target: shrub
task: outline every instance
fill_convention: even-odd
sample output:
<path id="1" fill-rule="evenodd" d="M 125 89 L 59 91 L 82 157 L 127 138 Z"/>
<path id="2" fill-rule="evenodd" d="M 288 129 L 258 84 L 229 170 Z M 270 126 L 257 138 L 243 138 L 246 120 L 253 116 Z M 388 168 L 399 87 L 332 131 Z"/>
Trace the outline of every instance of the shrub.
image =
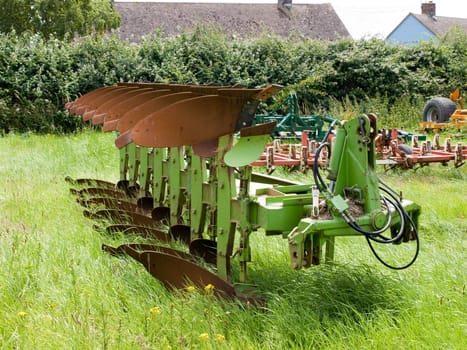
<path id="1" fill-rule="evenodd" d="M 293 35 L 285 39 L 266 34 L 250 39 L 229 38 L 216 27 L 198 27 L 177 37 L 165 38 L 159 32 L 147 37 L 138 45 L 122 41 L 115 37 L 84 37 L 69 43 L 51 37 L 47 40 L 37 35 L 9 33 L 0 35 L 0 129 L 4 133 L 12 130 L 42 132 L 70 132 L 78 127 L 75 119 L 69 119 L 63 109 L 64 103 L 98 87 L 124 81 L 165 81 L 183 83 L 232 85 L 239 84 L 250 88 L 273 83 L 285 86 L 285 91 L 273 100 L 276 105 L 290 90 L 298 93 L 303 113 L 325 113 L 342 111 L 343 105 L 355 111 L 379 112 L 387 121 L 401 126 L 414 123 L 421 111 L 421 101 L 435 95 L 446 95 L 455 88 L 467 89 L 467 64 L 465 58 L 467 51 L 467 35 L 461 31 L 453 31 L 437 44 L 431 42 L 409 47 L 392 46 L 376 39 L 355 41 L 344 39 L 334 42 L 323 42 L 306 39 Z"/>

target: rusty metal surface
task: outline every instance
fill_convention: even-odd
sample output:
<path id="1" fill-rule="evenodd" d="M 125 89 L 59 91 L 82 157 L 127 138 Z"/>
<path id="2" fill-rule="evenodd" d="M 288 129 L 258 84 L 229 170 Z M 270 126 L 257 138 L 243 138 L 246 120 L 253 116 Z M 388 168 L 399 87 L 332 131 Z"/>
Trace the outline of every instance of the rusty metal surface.
<path id="1" fill-rule="evenodd" d="M 85 113 L 89 109 L 93 109 L 97 108 L 100 104 L 104 102 L 109 98 L 110 98 L 115 91 L 125 91 L 130 88 L 126 88 L 115 86 L 110 86 L 105 89 L 100 90 L 95 93 L 94 91 L 84 95 L 82 99 L 78 99 L 73 105 L 70 110 L 70 112 L 77 115 L 81 115 Z"/>
<path id="2" fill-rule="evenodd" d="M 117 137 L 114 142 L 116 147 L 119 149 L 120 149 L 126 146 L 132 142 L 131 131 L 132 130 L 127 130 L 129 131 L 124 132 Z"/>
<path id="3" fill-rule="evenodd" d="M 146 147 L 175 147 L 185 145 L 192 145 L 197 144 L 234 132 L 236 124 L 245 101 L 241 99 L 236 99 L 219 96 L 206 95 L 185 100 L 172 104 L 149 117 L 142 120 L 132 129 L 131 138 L 136 144 Z"/>
<path id="4" fill-rule="evenodd" d="M 183 289 L 189 286 L 195 286 L 202 290 L 209 285 L 213 286 L 212 293 L 218 296 L 223 297 L 231 298 L 235 297 L 235 290 L 234 286 L 225 281 L 213 273 L 187 259 L 181 258 L 174 254 L 170 254 L 153 250 L 148 250 L 138 251 L 136 247 L 126 245 L 125 248 L 119 248 L 142 264 L 152 276 L 161 281 L 166 288 L 171 289 Z M 105 246 L 104 250 L 110 249 Z"/>
<path id="5" fill-rule="evenodd" d="M 90 120 L 94 114 L 95 111 L 101 106 L 109 102 L 116 101 L 122 98 L 129 92 L 134 91 L 138 92 L 139 89 L 127 87 L 119 87 L 112 90 L 107 93 L 102 95 L 97 98 L 89 100 L 86 104 L 84 109 L 82 113 L 81 113 L 84 121 Z"/>
<path id="6" fill-rule="evenodd" d="M 102 119 L 103 117 L 105 124 L 114 121 L 118 122 L 119 119 L 123 117 L 124 114 L 133 109 L 146 103 L 151 100 L 171 93 L 170 89 L 154 90 L 140 89 L 141 93 L 138 94 L 131 98 L 117 103 L 101 113 L 100 115 L 96 115 L 95 118 Z M 109 130 L 103 130 L 106 131 L 111 131 Z"/>
<path id="7" fill-rule="evenodd" d="M 212 240 L 199 238 L 201 239 L 196 239 L 190 242 L 189 249 L 190 253 L 195 256 L 202 258 L 206 263 L 213 264 L 215 265 L 217 262 L 217 242 Z"/>
<path id="8" fill-rule="evenodd" d="M 115 248 L 104 244 L 101 246 L 104 251 L 116 256 L 128 254 L 134 258 L 139 256 L 140 252 L 147 251 L 155 251 L 167 254 L 181 258 L 186 260 L 195 262 L 197 261 L 196 257 L 192 255 L 185 252 L 164 246 L 150 244 L 136 243 L 131 244 L 127 244 L 121 245 Z"/>
<path id="9" fill-rule="evenodd" d="M 91 120 L 94 125 L 102 124 L 99 122 L 104 120 L 107 111 L 108 111 L 116 105 L 123 103 L 135 97 L 145 93 L 151 93 L 153 90 L 145 88 L 137 89 L 133 88 L 119 95 L 115 96 L 111 98 L 107 101 L 96 108 L 95 110 L 87 112 L 83 115 L 83 120 Z"/>
<path id="10" fill-rule="evenodd" d="M 268 123 L 260 124 L 249 127 L 243 128 L 240 131 L 240 136 L 243 137 L 262 135 L 270 135 L 274 129 L 277 123 L 274 121 Z"/>
<path id="11" fill-rule="evenodd" d="M 117 130 L 122 133 L 129 130 L 133 127 L 142 119 L 152 117 L 156 113 L 162 109 L 169 107 L 170 105 L 180 101 L 198 96 L 190 92 L 176 92 L 149 100 L 145 103 L 137 107 L 126 112 L 119 121 L 117 125 Z"/>
<path id="12" fill-rule="evenodd" d="M 128 195 L 124 191 L 113 188 L 101 187 L 87 187 L 80 189 L 70 189 L 70 192 L 75 195 L 79 196 L 83 198 L 90 197 L 104 197 L 102 196 L 108 197 L 115 198 L 123 200 L 128 200 Z"/>
<path id="13" fill-rule="evenodd" d="M 116 84 L 118 85 L 116 86 L 138 87 L 149 87 L 155 89 L 169 89 L 172 84 L 167 83 L 147 82 L 120 82 Z"/>
<path id="14" fill-rule="evenodd" d="M 113 224 L 106 227 L 106 232 L 109 234 L 121 233 L 128 234 L 133 234 L 145 238 L 155 239 L 161 242 L 169 243 L 173 242 L 173 238 L 166 232 L 153 227 L 142 226 L 133 224 Z"/>
<path id="15" fill-rule="evenodd" d="M 135 203 L 120 199 L 116 198 L 108 197 L 91 197 L 89 198 L 77 198 L 78 202 L 83 206 L 87 208 L 105 207 L 107 209 L 121 209 L 127 211 L 133 211 L 142 214 L 146 214 L 146 215 L 150 214 L 150 211 L 145 211 L 139 207 Z"/>
<path id="16" fill-rule="evenodd" d="M 199 156 L 201 157 L 208 158 L 213 157 L 216 155 L 218 147 L 218 139 L 216 138 L 214 139 L 208 140 L 198 144 L 192 145 L 193 152 Z"/>
<path id="17" fill-rule="evenodd" d="M 268 85 L 268 86 L 264 88 L 253 97 L 257 100 L 261 100 L 263 101 L 275 95 L 280 92 L 283 88 L 281 85 L 271 84 L 273 85 Z"/>
<path id="18" fill-rule="evenodd" d="M 145 215 L 140 214 L 132 211 L 128 211 L 120 209 L 100 209 L 102 210 L 92 211 L 84 210 L 83 213 L 86 217 L 93 219 L 103 219 L 110 220 L 116 223 L 122 223 L 120 224 L 131 223 L 137 225 L 150 227 L 159 228 L 160 225 L 150 217 Z"/>
<path id="19" fill-rule="evenodd" d="M 96 98 L 101 95 L 106 93 L 111 90 L 116 88 L 118 87 L 113 85 L 111 86 L 106 86 L 96 89 L 81 96 L 75 100 L 67 103 L 65 106 L 65 109 L 69 110 L 71 114 L 76 114 L 76 109 L 80 106 L 85 105 L 87 100 L 89 100 L 93 98 Z"/>
<path id="20" fill-rule="evenodd" d="M 73 178 L 67 176 L 64 180 L 74 186 L 83 187 L 83 186 L 94 187 L 98 187 L 105 188 L 114 189 L 116 185 L 115 184 L 111 182 L 98 179 L 84 178 L 73 179 Z"/>
<path id="21" fill-rule="evenodd" d="M 155 113 L 162 109 L 167 107 L 176 102 L 187 99 L 197 96 L 191 92 L 179 92 L 175 93 L 167 94 L 166 95 L 151 99 L 140 105 L 126 110 L 128 111 L 124 113 L 120 119 L 117 125 L 117 130 L 121 133 L 131 129 L 133 127 L 141 120 L 147 117 L 151 117 Z"/>

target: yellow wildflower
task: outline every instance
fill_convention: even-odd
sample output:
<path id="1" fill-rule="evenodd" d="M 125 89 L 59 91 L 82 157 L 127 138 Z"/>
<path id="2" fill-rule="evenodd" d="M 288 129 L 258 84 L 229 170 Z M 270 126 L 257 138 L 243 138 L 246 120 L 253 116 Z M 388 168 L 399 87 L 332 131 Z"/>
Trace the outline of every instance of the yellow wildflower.
<path id="1" fill-rule="evenodd" d="M 19 312 L 17 314 L 18 317 L 23 318 L 27 315 L 27 313 L 23 311 Z"/>
<path id="2" fill-rule="evenodd" d="M 225 339 L 224 335 L 220 334 L 216 334 L 216 341 L 220 341 L 218 342 L 225 340 Z"/>
<path id="3" fill-rule="evenodd" d="M 191 285 L 187 287 L 188 292 L 194 292 L 196 288 L 193 286 Z"/>
<path id="4" fill-rule="evenodd" d="M 203 333 L 199 335 L 199 339 L 201 340 L 205 340 L 209 339 L 209 334 L 207 333 Z"/>
<path id="5" fill-rule="evenodd" d="M 210 284 L 209 284 L 207 285 L 206 285 L 204 289 L 205 289 L 206 292 L 212 292 L 214 289 L 214 285 Z"/>
<path id="6" fill-rule="evenodd" d="M 158 307 L 153 307 L 150 309 L 150 313 L 154 315 L 157 315 L 161 313 L 161 309 Z"/>

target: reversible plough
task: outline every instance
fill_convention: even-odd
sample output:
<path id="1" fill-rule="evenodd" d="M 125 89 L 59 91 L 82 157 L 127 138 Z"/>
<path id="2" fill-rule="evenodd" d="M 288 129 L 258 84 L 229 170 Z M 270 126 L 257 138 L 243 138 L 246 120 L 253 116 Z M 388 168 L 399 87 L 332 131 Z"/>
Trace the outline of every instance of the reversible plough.
<path id="1" fill-rule="evenodd" d="M 312 163 L 314 183 L 302 184 L 253 172 L 252 164 L 261 157 L 276 122 L 254 124 L 254 118 L 258 103 L 278 92 L 279 87 L 271 86 L 261 89 L 248 89 L 233 87 L 138 83 L 126 83 L 97 89 L 66 105 L 69 111 L 96 125 L 101 124 L 104 131 L 117 131 L 116 145 L 120 150 L 120 180 L 115 184 L 93 179 L 68 179 L 78 200 L 85 208 L 85 215 L 91 218 L 112 220 L 107 232 L 129 232 L 156 240 L 161 244 L 125 244 L 115 247 L 104 245 L 103 250 L 116 255 L 127 254 L 143 264 L 151 274 L 169 288 L 183 288 L 190 284 L 202 288 L 211 283 L 217 296 L 246 299 L 242 285 L 247 284 L 247 265 L 252 259 L 250 234 L 281 235 L 288 243 L 291 265 L 295 269 L 333 261 L 335 236 L 364 236 L 377 258 L 372 243 L 397 243 L 416 240 L 415 255 L 409 262 L 393 268 L 406 268 L 414 262 L 418 253 L 417 229 L 420 206 L 403 198 L 378 180 L 375 172 L 377 124 L 376 115 L 366 115 L 344 122 L 336 120 L 331 124 L 336 133 L 331 142 L 329 131 L 312 151 L 317 162 Z M 186 249 L 173 249 L 172 241 L 179 241 Z M 238 264 L 239 269 L 231 269 L 234 263 Z"/>

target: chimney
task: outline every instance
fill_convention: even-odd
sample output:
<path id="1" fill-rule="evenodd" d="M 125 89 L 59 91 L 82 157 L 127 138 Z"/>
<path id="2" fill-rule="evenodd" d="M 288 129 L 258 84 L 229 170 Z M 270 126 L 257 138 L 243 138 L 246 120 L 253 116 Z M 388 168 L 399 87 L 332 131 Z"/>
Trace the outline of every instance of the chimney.
<path id="1" fill-rule="evenodd" d="M 278 8 L 281 10 L 290 10 L 292 6 L 292 0 L 278 0 Z"/>
<path id="2" fill-rule="evenodd" d="M 436 4 L 432 2 L 434 1 L 430 1 L 421 4 L 421 11 L 423 15 L 427 15 L 431 17 L 435 17 L 436 15 Z"/>

